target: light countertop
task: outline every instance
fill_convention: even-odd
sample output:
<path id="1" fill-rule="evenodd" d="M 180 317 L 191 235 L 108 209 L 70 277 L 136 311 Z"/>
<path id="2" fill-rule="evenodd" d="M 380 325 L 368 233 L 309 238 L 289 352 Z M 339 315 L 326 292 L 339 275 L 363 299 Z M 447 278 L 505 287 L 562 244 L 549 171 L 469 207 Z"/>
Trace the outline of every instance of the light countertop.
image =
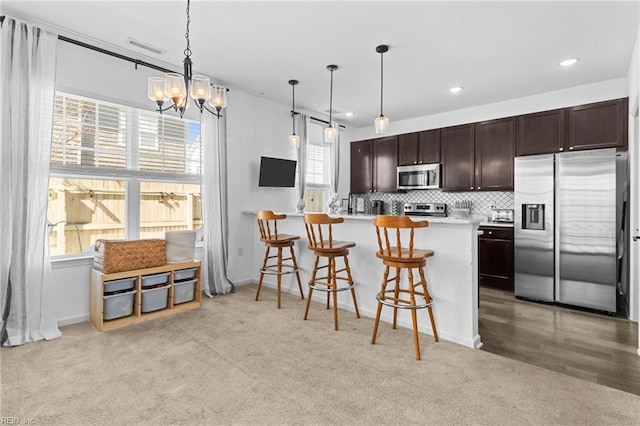
<path id="1" fill-rule="evenodd" d="M 480 222 L 479 226 L 483 226 L 500 227 L 513 228 L 515 224 L 511 223 L 499 222 L 494 222 L 488 221 L 484 220 L 486 221 Z"/>
<path id="2" fill-rule="evenodd" d="M 423 216 L 409 216 L 415 220 L 426 220 L 430 223 L 454 224 L 458 224 L 462 225 L 467 224 L 484 224 L 480 222 L 486 222 L 486 216 L 473 216 L 469 218 L 458 218 L 451 216 L 447 217 Z M 361 221 L 370 221 L 375 217 L 374 215 L 354 214 L 342 214 L 337 216 L 343 217 L 346 221 L 350 220 Z M 289 212 L 275 212 L 278 213 L 284 213 L 290 217 L 303 217 L 305 213 Z M 255 214 L 255 211 L 243 210 L 242 214 Z M 505 226 L 510 224 L 501 224 Z"/>

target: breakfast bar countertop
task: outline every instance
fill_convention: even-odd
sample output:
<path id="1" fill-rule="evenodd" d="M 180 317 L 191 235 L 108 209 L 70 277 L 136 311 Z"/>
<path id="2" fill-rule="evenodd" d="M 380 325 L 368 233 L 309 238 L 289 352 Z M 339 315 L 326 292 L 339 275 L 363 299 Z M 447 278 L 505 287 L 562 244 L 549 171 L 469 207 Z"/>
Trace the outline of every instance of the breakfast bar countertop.
<path id="1" fill-rule="evenodd" d="M 474 216 L 467 218 L 459 218 L 451 216 L 446 217 L 432 216 L 407 216 L 417 221 L 422 220 L 426 220 L 430 223 L 444 223 L 449 224 L 470 225 L 468 224 L 484 225 L 488 223 L 486 220 L 486 216 Z M 349 220 L 362 221 L 372 221 L 375 215 L 355 214 L 339 214 L 335 215 L 329 215 L 333 217 L 343 217 L 345 221 Z M 291 212 L 275 212 L 280 214 L 283 213 L 290 217 L 303 217 L 305 213 Z M 247 214 L 255 214 L 255 211 L 244 210 L 242 213 Z M 504 224 L 500 225 L 496 224 L 496 226 L 513 226 L 513 224 Z"/>
<path id="2" fill-rule="evenodd" d="M 482 345 L 478 331 L 478 228 L 480 223 L 486 220 L 486 216 L 476 216 L 465 219 L 451 217 L 409 216 L 415 220 L 428 220 L 429 227 L 416 230 L 414 241 L 417 248 L 434 250 L 435 255 L 427 260 L 425 271 L 430 293 L 434 300 L 433 310 L 439 338 L 477 349 Z M 333 227 L 333 235 L 336 240 L 356 242 L 356 246 L 349 250 L 349 261 L 354 281 L 360 314 L 374 319 L 377 307 L 376 295 L 380 290 L 384 267 L 375 254 L 378 250 L 377 239 L 372 215 L 335 215 L 344 217 L 344 222 Z M 300 269 L 301 282 L 308 282 L 314 261 L 313 254 L 307 247 L 308 242 L 302 213 L 287 213 L 287 219 L 278 222 L 278 233 L 299 235 L 300 239 L 296 241 L 294 248 Z M 252 263 L 257 283 L 262 259 L 263 247 L 258 237 L 257 223 L 254 219 L 255 236 Z M 282 291 L 298 294 L 297 282 L 292 274 L 282 279 Z M 433 335 L 427 313 L 420 312 L 418 316 L 419 332 Z M 354 312 L 352 298 L 344 292 L 338 295 L 338 307 Z M 411 329 L 411 317 L 406 311 L 398 315 L 398 325 Z M 383 310 L 381 320 L 388 323 L 392 322 L 392 310 Z M 265 276 L 263 285 L 276 288 L 275 278 Z M 316 299 L 316 291 L 312 300 L 326 304 L 320 293 Z M 246 210 L 243 215 L 255 215 L 255 212 Z"/>

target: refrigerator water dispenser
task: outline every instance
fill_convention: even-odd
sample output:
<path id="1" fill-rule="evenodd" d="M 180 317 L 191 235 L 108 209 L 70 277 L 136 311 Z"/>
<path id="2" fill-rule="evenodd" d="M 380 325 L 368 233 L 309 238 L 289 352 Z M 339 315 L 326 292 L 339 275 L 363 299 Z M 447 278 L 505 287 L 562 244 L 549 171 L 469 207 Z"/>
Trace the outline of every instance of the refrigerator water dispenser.
<path id="1" fill-rule="evenodd" d="M 522 204 L 522 229 L 537 230 L 545 230 L 545 217 L 544 212 L 545 208 L 545 204 Z"/>

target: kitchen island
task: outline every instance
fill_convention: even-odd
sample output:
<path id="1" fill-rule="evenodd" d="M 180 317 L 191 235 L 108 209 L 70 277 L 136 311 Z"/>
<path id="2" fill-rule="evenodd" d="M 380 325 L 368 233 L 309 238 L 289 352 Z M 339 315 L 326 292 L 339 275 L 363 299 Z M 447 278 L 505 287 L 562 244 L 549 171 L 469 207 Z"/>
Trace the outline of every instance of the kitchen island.
<path id="1" fill-rule="evenodd" d="M 478 224 L 486 218 L 464 219 L 428 217 L 429 227 L 416 230 L 414 244 L 416 248 L 435 250 L 435 255 L 427 259 L 425 271 L 430 294 L 434 300 L 433 309 L 439 338 L 477 349 L 482 345 L 478 331 L 478 293 L 477 240 Z M 334 239 L 356 242 L 356 247 L 350 249 L 349 260 L 361 315 L 374 318 L 377 306 L 376 294 L 380 291 L 384 268 L 382 262 L 374 255 L 378 249 L 375 228 L 372 222 L 373 216 L 357 215 L 343 215 L 345 222 L 334 226 Z M 307 248 L 307 240 L 302 213 L 287 213 L 287 219 L 278 222 L 278 233 L 300 235 L 300 240 L 296 241 L 295 249 L 305 296 L 308 290 L 307 284 L 314 262 L 313 252 Z M 256 223 L 253 265 L 257 282 L 265 245 L 259 241 Z M 433 335 L 426 310 L 418 310 L 419 331 Z M 282 291 L 299 294 L 294 274 L 283 276 Z M 338 307 L 355 312 L 349 292 L 339 292 L 338 297 Z M 399 309 L 398 325 L 411 329 L 410 312 Z M 382 312 L 381 320 L 391 324 L 393 309 L 385 308 Z M 313 300 L 323 304 L 326 300 L 324 292 L 315 292 Z M 275 277 L 265 276 L 264 285 L 275 289 Z M 301 302 L 300 313 L 302 319 L 304 306 Z M 244 214 L 256 214 L 245 210 Z"/>

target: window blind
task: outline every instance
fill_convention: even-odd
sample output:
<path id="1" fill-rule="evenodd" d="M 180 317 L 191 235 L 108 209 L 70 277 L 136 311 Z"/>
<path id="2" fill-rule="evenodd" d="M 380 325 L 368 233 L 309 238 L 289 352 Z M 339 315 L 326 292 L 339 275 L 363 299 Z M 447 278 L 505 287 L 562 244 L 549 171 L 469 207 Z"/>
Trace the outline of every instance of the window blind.
<path id="1" fill-rule="evenodd" d="M 72 168 L 79 167 L 137 170 L 150 173 L 179 174 L 200 174 L 200 146 L 199 123 L 193 121 L 117 105 L 58 92 L 55 103 L 51 160 L 52 164 Z"/>

